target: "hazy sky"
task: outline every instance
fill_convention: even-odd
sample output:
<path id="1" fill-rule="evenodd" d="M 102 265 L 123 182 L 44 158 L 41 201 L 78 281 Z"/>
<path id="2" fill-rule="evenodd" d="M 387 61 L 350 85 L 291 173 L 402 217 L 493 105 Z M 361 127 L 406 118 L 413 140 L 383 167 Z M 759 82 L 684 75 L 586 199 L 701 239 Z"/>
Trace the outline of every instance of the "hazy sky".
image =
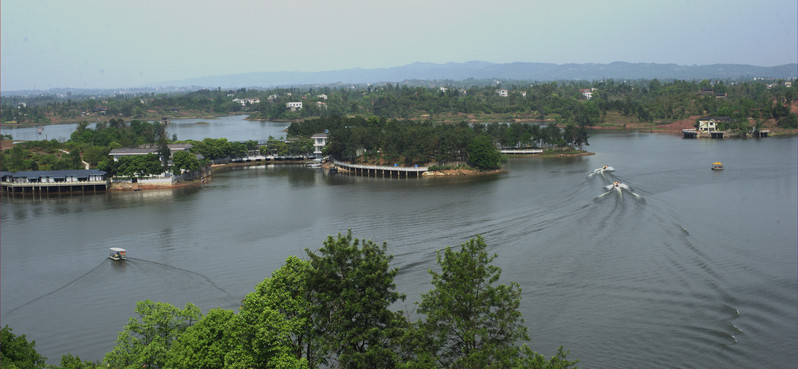
<path id="1" fill-rule="evenodd" d="M 159 82 L 214 75 L 267 71 L 320 71 L 354 68 L 386 68 L 417 62 L 447 63 L 477 60 L 491 62 L 608 63 L 613 61 L 694 64 L 736 63 L 769 66 L 798 62 L 798 7 L 796 0 L 413 0 L 248 0 L 1 0 L 0 5 L 0 90 L 63 88 L 113 88 L 152 85 Z"/>

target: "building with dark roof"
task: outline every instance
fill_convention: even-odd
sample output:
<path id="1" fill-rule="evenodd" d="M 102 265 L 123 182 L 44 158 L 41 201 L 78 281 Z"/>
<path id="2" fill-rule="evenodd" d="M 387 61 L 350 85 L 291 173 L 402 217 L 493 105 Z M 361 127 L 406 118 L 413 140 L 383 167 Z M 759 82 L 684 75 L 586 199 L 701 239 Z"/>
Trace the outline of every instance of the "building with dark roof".
<path id="1" fill-rule="evenodd" d="M 87 170 L 67 170 L 45 171 L 34 171 L 0 172 L 0 184 L 4 193 L 15 194 L 71 193 L 75 192 L 79 193 L 105 191 L 108 189 L 108 182 L 107 173 L 103 171 L 95 169 L 89 169 Z"/>

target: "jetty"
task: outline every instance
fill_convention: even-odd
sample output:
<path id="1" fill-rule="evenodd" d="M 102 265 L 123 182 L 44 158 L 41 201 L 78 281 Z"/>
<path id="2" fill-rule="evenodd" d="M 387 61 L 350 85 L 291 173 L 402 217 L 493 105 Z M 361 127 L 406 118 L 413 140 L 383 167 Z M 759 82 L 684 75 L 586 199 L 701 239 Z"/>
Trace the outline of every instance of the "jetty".
<path id="1" fill-rule="evenodd" d="M 512 155 L 524 155 L 541 154 L 545 151 L 542 149 L 502 149 L 499 151 L 503 154 Z"/>
<path id="2" fill-rule="evenodd" d="M 357 175 L 370 177 L 399 178 L 420 178 L 429 168 L 417 166 L 412 167 L 384 166 L 354 164 L 337 161 L 333 162 L 339 173 Z"/>

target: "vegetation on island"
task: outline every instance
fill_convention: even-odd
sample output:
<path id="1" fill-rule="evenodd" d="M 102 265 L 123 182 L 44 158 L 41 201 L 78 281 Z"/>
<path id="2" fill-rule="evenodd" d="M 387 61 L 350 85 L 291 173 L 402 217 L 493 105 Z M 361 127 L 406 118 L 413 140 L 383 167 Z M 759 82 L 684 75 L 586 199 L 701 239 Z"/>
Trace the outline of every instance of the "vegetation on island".
<path id="1" fill-rule="evenodd" d="M 499 147 L 572 147 L 580 149 L 589 142 L 586 129 L 572 124 L 562 129 L 553 124 L 542 127 L 536 124 L 511 123 L 471 124 L 463 122 L 456 124 L 435 124 L 431 122 L 401 121 L 379 117 L 330 117 L 307 120 L 290 124 L 287 130 L 289 137 L 310 137 L 313 133 L 328 132 L 329 142 L 324 152 L 337 160 L 384 165 L 427 165 L 441 167 L 448 167 L 466 164 L 479 170 L 499 169 L 503 160 Z"/>
<path id="2" fill-rule="evenodd" d="M 353 238 L 351 231 L 344 235 L 329 236 L 318 251 L 306 250 L 307 260 L 292 256 L 245 297 L 238 312 L 219 308 L 210 309 L 205 315 L 191 302 L 180 308 L 163 302 L 139 301 L 131 318 L 117 337 L 115 346 L 101 361 L 89 362 L 68 354 L 63 355 L 60 366 L 46 366 L 53 369 L 136 368 L 212 369 L 219 368 L 467 368 L 471 369 L 492 368 L 558 369 L 575 368 L 577 362 L 568 358 L 568 352 L 561 347 L 549 359 L 531 349 L 525 321 L 519 310 L 522 293 L 518 283 L 500 284 L 501 269 L 493 264 L 497 255 L 488 253 L 486 241 L 480 235 L 455 248 L 447 247 L 436 255 L 439 271 L 430 271 L 432 287 L 417 303 L 418 318 L 414 320 L 395 305 L 405 299 L 394 284 L 398 269 L 390 266 L 394 256 L 388 254 L 387 245 Z M 24 335 L 16 338 L 7 326 L 2 332 L 3 344 L 0 348 L 3 368 L 45 368 L 45 359 L 35 351 L 35 341 L 28 342 Z"/>

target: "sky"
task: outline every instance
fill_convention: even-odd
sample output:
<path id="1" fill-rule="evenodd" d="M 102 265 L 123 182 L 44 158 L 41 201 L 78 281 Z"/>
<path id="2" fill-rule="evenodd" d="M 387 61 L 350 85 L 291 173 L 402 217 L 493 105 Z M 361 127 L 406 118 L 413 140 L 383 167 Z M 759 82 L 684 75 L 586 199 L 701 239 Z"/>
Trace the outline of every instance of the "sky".
<path id="1" fill-rule="evenodd" d="M 794 0 L 372 0 L 40 0 L 3 0 L 0 4 L 0 91 L 60 88 L 118 88 L 156 86 L 161 82 L 208 76 L 256 72 L 302 71 L 310 72 L 358 68 L 387 68 L 418 62 L 438 63 L 480 61 L 499 63 L 523 62 L 564 63 L 610 63 L 615 61 L 691 65 L 728 63 L 773 66 L 798 62 L 798 2 Z"/>

